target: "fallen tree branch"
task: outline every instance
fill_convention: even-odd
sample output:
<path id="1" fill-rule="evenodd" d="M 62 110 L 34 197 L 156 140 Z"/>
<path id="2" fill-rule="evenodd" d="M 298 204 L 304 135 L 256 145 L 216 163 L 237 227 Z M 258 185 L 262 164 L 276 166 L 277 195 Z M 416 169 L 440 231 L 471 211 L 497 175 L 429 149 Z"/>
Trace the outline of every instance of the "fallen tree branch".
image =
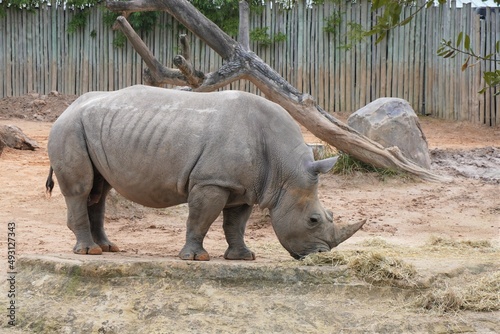
<path id="1" fill-rule="evenodd" d="M 303 94 L 291 85 L 259 57 L 234 40 L 204 16 L 186 0 L 135 0 L 133 1 L 108 1 L 106 5 L 108 9 L 119 12 L 159 10 L 166 11 L 206 43 L 224 59 L 225 63 L 219 70 L 206 75 L 202 83 L 192 90 L 201 92 L 212 91 L 222 87 L 235 80 L 246 79 L 255 84 L 266 96 L 270 100 L 279 104 L 284 108 L 301 124 L 317 137 L 344 152 L 362 161 L 378 167 L 400 170 L 430 181 L 443 181 L 447 179 L 430 171 L 420 167 L 407 159 L 396 149 L 387 149 L 369 139 L 335 118 L 320 107 L 310 95 Z M 167 82 L 175 85 L 175 80 Z M 186 75 L 184 81 L 182 85 L 186 85 Z"/>

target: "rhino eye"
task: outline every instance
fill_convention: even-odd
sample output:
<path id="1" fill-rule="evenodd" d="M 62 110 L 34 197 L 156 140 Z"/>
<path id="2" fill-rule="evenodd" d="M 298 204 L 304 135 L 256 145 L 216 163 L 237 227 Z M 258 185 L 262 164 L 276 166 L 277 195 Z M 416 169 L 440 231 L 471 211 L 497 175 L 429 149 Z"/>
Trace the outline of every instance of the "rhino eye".
<path id="1" fill-rule="evenodd" d="M 310 217 L 309 221 L 309 225 L 312 227 L 316 226 L 317 225 L 321 222 L 321 216 L 318 214 L 314 214 Z"/>

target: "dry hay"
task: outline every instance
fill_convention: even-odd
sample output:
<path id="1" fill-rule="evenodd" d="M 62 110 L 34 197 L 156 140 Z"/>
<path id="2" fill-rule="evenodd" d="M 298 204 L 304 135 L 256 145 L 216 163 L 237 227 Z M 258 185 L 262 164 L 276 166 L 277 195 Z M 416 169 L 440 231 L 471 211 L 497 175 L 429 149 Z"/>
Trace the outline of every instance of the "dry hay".
<path id="1" fill-rule="evenodd" d="M 500 272 L 482 274 L 480 277 L 469 275 L 463 278 L 462 282 L 470 282 L 462 286 L 456 286 L 452 287 L 445 283 L 441 284 L 441 286 L 432 288 L 424 294 L 416 297 L 414 302 L 414 306 L 443 313 L 462 310 L 479 311 L 495 311 L 500 310 Z"/>
<path id="2" fill-rule="evenodd" d="M 469 240 L 458 240 L 448 239 L 440 237 L 431 237 L 430 242 L 429 240 L 428 245 L 431 250 L 442 249 L 444 248 L 461 250 L 472 249 L 482 250 L 485 251 L 494 250 L 494 248 L 490 241 L 484 240 L 475 240 L 477 241 Z"/>
<path id="3" fill-rule="evenodd" d="M 345 252 L 332 251 L 328 252 L 312 254 L 305 257 L 301 262 L 306 265 L 328 265 L 335 266 L 344 265 L 355 274 L 355 276 L 369 283 L 379 285 L 385 285 L 401 287 L 414 287 L 418 285 L 416 278 L 416 270 L 413 265 L 406 263 L 400 259 L 384 255 L 382 252 L 362 251 L 349 251 Z"/>
<path id="4" fill-rule="evenodd" d="M 431 284 L 426 283 L 418 273 L 413 265 L 406 263 L 396 256 L 400 256 L 413 258 L 429 252 L 439 257 L 462 257 L 464 253 L 470 255 L 476 252 L 487 255 L 487 259 L 496 257 L 498 250 L 491 242 L 483 240 L 457 240 L 433 237 L 424 246 L 414 249 L 392 245 L 379 238 L 370 239 L 363 242 L 361 246 L 371 248 L 367 251 L 356 250 L 334 251 L 309 255 L 303 259 L 302 263 L 311 266 L 343 266 L 352 272 L 354 276 L 374 285 L 384 285 L 400 287 L 411 290 L 415 293 L 414 297 L 410 298 L 408 306 L 444 313 L 467 310 L 472 311 L 500 311 L 500 272 L 496 271 L 473 274 L 466 272 L 458 276 L 443 276 L 439 274 L 435 279 L 430 280 Z"/>

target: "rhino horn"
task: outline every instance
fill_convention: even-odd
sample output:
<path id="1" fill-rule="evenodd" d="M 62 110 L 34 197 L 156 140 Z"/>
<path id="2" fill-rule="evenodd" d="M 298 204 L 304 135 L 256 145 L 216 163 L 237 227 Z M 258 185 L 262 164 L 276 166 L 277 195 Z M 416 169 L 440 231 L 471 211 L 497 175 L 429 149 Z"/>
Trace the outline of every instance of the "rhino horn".
<path id="1" fill-rule="evenodd" d="M 334 247 L 338 246 L 341 243 L 349 238 L 357 231 L 366 223 L 367 219 L 366 219 L 359 222 L 351 224 L 334 224 L 333 246 Z"/>

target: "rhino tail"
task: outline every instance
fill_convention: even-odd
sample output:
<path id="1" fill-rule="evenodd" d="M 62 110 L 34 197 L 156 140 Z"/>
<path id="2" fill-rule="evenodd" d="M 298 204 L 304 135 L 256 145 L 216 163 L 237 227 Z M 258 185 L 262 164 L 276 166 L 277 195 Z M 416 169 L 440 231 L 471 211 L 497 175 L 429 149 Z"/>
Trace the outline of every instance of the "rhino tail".
<path id="1" fill-rule="evenodd" d="M 54 186 L 53 175 L 53 169 L 54 168 L 50 167 L 48 178 L 47 178 L 45 186 L 46 188 L 46 193 L 47 197 L 50 197 Z"/>

